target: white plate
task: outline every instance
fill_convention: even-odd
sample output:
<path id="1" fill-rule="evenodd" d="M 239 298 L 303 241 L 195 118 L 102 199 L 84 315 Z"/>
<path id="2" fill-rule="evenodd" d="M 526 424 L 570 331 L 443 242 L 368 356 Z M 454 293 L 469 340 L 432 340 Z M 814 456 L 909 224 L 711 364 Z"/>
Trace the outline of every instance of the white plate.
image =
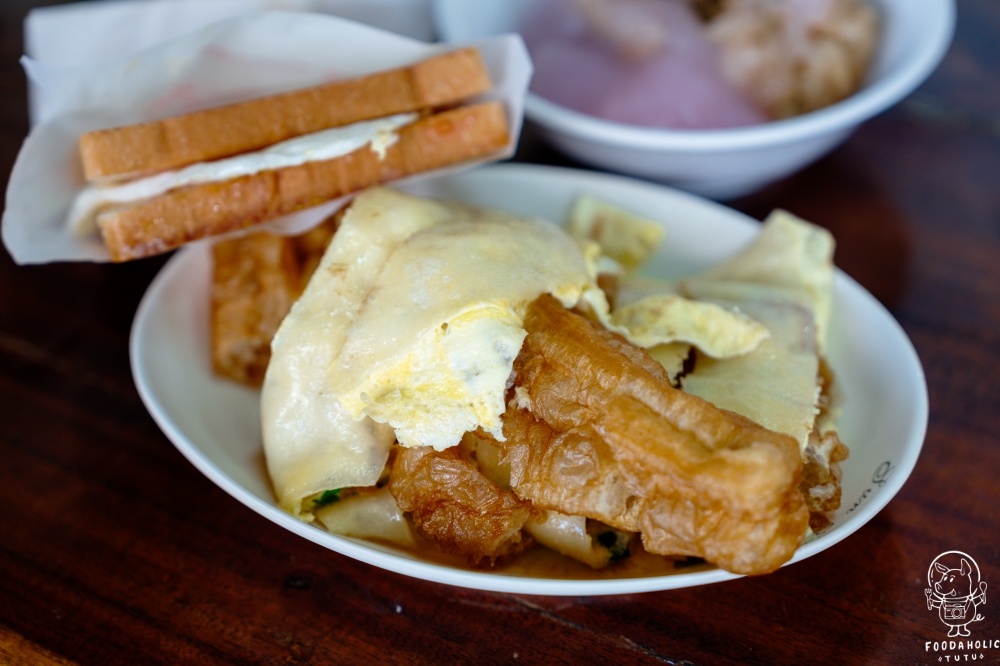
<path id="1" fill-rule="evenodd" d="M 263 463 L 257 392 L 216 377 L 211 372 L 208 329 L 209 248 L 199 243 L 175 254 L 153 281 L 139 307 L 132 330 L 130 351 L 134 378 L 143 401 L 164 433 L 199 470 L 239 501 L 288 530 L 339 553 L 385 569 L 427 580 L 485 590 L 548 595 L 594 595 L 628 593 L 685 587 L 732 579 L 737 575 L 711 568 L 651 573 L 632 566 L 614 575 L 595 578 L 538 568 L 528 571 L 482 572 L 371 543 L 337 536 L 296 520 L 278 508 Z M 927 392 L 922 367 L 909 339 L 888 312 L 854 280 L 838 272 L 835 285 L 836 313 L 831 332 L 830 359 L 847 400 L 838 431 L 852 453 L 843 466 L 843 506 L 835 515 L 833 526 L 799 550 L 791 562 L 799 562 L 837 543 L 865 524 L 898 492 L 916 463 L 925 434 L 928 410 Z M 409 190 L 561 221 L 578 193 L 591 193 L 664 223 L 668 238 L 647 272 L 667 277 L 689 273 L 726 258 L 756 235 L 758 223 L 728 208 L 661 186 L 598 173 L 512 164 L 485 167 L 420 183 Z"/>

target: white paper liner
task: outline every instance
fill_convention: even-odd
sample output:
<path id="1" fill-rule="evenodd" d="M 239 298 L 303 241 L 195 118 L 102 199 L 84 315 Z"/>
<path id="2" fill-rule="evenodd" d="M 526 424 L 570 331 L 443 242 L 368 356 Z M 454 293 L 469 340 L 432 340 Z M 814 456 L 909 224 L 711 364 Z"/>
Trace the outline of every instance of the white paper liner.
<path id="1" fill-rule="evenodd" d="M 80 66 L 100 63 L 139 51 L 200 29 L 216 22 L 251 12 L 280 10 L 327 13 L 424 41 L 433 41 L 435 32 L 429 0 L 90 0 L 36 8 L 29 12 L 24 25 L 25 55 L 46 64 Z"/>
<path id="2" fill-rule="evenodd" d="M 131 55 L 99 64 L 75 67 L 45 65 L 26 56 L 21 60 L 31 83 L 45 99 L 44 117 L 29 133 L 12 170 L 2 225 L 2 239 L 16 262 L 23 264 L 62 261 L 109 261 L 109 254 L 98 237 L 79 238 L 70 231 L 65 217 L 73 198 L 84 183 L 77 148 L 78 137 L 86 131 L 145 121 L 401 66 L 462 45 L 426 43 L 335 16 L 303 12 L 269 11 L 243 15 L 220 22 Z M 512 135 L 506 148 L 481 162 L 506 158 L 513 154 L 522 127 L 524 98 L 531 75 L 531 63 L 521 38 L 513 34 L 471 43 L 479 48 L 496 85 L 483 99 L 503 99 Z M 339 200 L 306 210 L 267 225 L 291 232 L 314 226 L 343 203 Z M 472 166 L 467 164 L 414 176 L 409 180 Z"/>

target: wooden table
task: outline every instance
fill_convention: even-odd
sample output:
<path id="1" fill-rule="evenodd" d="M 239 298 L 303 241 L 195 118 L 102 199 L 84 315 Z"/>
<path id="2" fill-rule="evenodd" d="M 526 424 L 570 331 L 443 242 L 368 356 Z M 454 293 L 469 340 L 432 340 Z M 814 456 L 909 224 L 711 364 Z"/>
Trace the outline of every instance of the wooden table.
<path id="1" fill-rule="evenodd" d="M 842 148 L 792 178 L 732 205 L 757 217 L 781 206 L 831 229 L 838 240 L 838 264 L 887 306 L 909 334 L 923 362 L 930 388 L 931 416 L 921 460 L 903 490 L 877 517 L 844 542 L 772 575 L 682 590 L 611 597 L 556 598 L 477 592 L 414 580 L 348 559 L 293 535 L 249 510 L 206 479 L 174 449 L 143 408 L 130 375 L 127 346 L 135 306 L 164 259 L 119 266 L 64 264 L 22 267 L 0 256 L 0 663 L 158 664 L 409 663 L 931 663 L 956 659 L 1000 662 L 1000 493 L 1000 106 L 1000 13 L 994 0 L 961 0 L 956 41 L 941 68 L 911 99 L 865 125 Z M 924 603 L 925 575 L 932 558 L 949 549 L 973 555 L 990 587 L 972 636 L 980 647 L 933 649 L 945 636 L 943 625 Z M 35 2 L 17 0 L 0 8 L 0 172 L 8 173 L 27 128 L 25 82 L 18 66 L 23 16 Z M 528 131 L 518 157 L 523 160 L 569 164 L 537 143 Z"/>

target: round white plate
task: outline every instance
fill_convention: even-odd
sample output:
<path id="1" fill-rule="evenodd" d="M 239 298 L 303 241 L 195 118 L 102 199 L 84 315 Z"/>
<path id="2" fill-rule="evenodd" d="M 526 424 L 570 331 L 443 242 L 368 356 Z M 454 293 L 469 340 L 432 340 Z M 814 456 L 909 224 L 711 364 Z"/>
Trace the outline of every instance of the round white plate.
<path id="1" fill-rule="evenodd" d="M 257 392 L 214 376 L 211 369 L 208 320 L 211 253 L 206 243 L 191 246 L 173 256 L 153 281 L 139 306 L 132 330 L 130 350 L 134 378 L 143 401 L 163 432 L 200 471 L 239 501 L 288 530 L 339 553 L 391 571 L 431 581 L 493 591 L 549 595 L 595 595 L 629 593 L 685 587 L 732 579 L 737 575 L 711 568 L 651 572 L 625 566 L 620 572 L 589 577 L 541 566 L 495 572 L 476 571 L 372 543 L 337 536 L 297 520 L 278 508 L 263 463 Z M 839 271 L 835 283 L 835 318 L 831 329 L 829 357 L 846 400 L 838 431 L 852 453 L 843 466 L 843 507 L 835 514 L 833 525 L 815 540 L 801 547 L 791 562 L 799 562 L 837 543 L 865 524 L 899 491 L 917 461 L 925 433 L 928 413 L 927 390 L 922 368 L 912 345 L 892 316 L 864 289 Z M 581 193 L 590 193 L 665 224 L 667 240 L 645 273 L 675 278 L 722 260 L 752 239 L 760 226 L 756 221 L 723 206 L 661 186 L 599 173 L 506 163 L 427 180 L 405 187 L 414 192 L 563 221 L 573 199 Z"/>

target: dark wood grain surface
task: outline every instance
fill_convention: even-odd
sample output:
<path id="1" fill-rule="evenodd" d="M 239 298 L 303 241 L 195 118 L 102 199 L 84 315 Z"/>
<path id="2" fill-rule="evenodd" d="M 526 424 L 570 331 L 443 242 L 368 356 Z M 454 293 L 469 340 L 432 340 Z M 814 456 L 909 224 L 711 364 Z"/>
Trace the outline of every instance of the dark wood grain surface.
<path id="1" fill-rule="evenodd" d="M 887 306 L 911 338 L 925 367 L 930 393 L 930 422 L 921 459 L 904 489 L 877 517 L 839 545 L 772 575 L 682 590 L 611 597 L 538 597 L 472 591 L 409 579 L 342 557 L 268 522 L 216 487 L 179 454 L 146 413 L 132 382 L 127 352 L 129 329 L 138 301 L 164 259 L 119 266 L 72 264 L 17 266 L 0 251 L 0 663 L 148 664 L 603 663 L 944 663 L 949 660 L 1000 662 L 1000 91 L 1000 8 L 995 0 L 960 0 L 956 41 L 939 70 L 910 99 L 866 124 L 841 149 L 786 181 L 731 205 L 758 218 L 780 206 L 831 229 L 838 241 L 838 264 Z M 926 567 L 938 553 L 958 549 L 973 555 L 990 587 L 972 636 L 980 648 L 933 650 L 945 636 L 942 623 L 925 606 Z M 5 0 L 0 11 L 0 172 L 8 174 L 28 127 L 24 78 L 18 65 L 23 17 L 34 2 Z M 517 159 L 570 165 L 535 141 L 529 127 Z"/>

